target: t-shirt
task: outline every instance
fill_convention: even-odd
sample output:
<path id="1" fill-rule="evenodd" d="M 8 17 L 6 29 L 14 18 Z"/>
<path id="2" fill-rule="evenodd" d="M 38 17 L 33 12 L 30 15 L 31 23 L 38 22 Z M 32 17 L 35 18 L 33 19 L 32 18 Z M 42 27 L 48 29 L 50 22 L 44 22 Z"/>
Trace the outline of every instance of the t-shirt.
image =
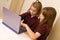
<path id="1" fill-rule="evenodd" d="M 20 14 L 22 21 L 24 19 L 23 23 L 25 23 L 31 28 L 32 32 L 34 28 L 38 25 L 39 21 L 38 17 L 35 16 L 33 17 L 32 18 L 30 12 L 27 12 L 25 13 L 21 15 Z"/>
<path id="2" fill-rule="evenodd" d="M 47 32 L 48 27 L 47 24 L 43 24 L 40 28 L 39 26 L 35 28 L 34 27 L 34 32 L 38 32 L 42 35 L 38 38 L 36 39 L 39 40 L 46 40 L 47 36 L 45 36 Z"/>

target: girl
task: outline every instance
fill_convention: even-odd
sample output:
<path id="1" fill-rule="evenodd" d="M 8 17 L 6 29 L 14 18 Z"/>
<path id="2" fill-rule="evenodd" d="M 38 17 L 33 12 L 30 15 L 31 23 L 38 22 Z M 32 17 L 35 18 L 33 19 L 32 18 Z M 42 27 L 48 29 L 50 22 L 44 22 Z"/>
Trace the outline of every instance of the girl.
<path id="1" fill-rule="evenodd" d="M 54 8 L 50 7 L 44 7 L 42 10 L 41 14 L 40 15 L 40 21 L 38 26 L 35 26 L 35 29 L 34 27 L 32 31 L 30 27 L 29 29 L 29 26 L 26 24 L 22 23 L 22 26 L 26 28 L 29 35 L 33 40 L 35 39 L 40 40 L 46 40 L 46 39 L 50 32 L 52 28 L 52 26 L 56 16 L 56 10 Z"/>
<path id="2" fill-rule="evenodd" d="M 42 9 L 42 13 L 40 15 L 40 21 L 39 25 L 36 29 L 35 31 L 37 31 L 41 34 L 39 38 L 36 39 L 38 40 L 46 40 L 46 39 L 50 32 L 52 28 L 54 20 L 55 20 L 56 14 L 56 10 L 52 7 L 45 7 Z"/>
<path id="3" fill-rule="evenodd" d="M 35 29 L 35 26 L 37 26 L 39 21 L 38 17 L 40 13 L 42 6 L 41 2 L 37 1 L 35 2 L 33 2 L 31 6 L 27 12 L 21 15 L 20 15 L 22 19 L 23 21 L 24 19 L 23 23 L 27 24 L 31 29 L 32 31 L 34 27 Z M 23 29 L 22 28 L 22 30 L 23 30 Z"/>

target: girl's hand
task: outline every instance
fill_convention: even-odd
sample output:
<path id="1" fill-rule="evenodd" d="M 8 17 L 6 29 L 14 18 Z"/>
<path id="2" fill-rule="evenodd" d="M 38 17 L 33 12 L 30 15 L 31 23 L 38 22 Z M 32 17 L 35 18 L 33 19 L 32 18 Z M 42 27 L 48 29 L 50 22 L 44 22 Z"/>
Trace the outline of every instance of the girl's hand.
<path id="1" fill-rule="evenodd" d="M 21 23 L 21 26 L 25 27 L 29 26 L 27 24 L 23 23 Z"/>

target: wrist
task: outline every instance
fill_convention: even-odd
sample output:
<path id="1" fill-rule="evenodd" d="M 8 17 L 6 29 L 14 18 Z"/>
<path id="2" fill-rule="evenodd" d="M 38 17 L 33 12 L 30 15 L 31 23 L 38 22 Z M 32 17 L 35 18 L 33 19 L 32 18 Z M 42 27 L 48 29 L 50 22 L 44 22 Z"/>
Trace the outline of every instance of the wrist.
<path id="1" fill-rule="evenodd" d="M 26 28 L 28 28 L 28 25 L 26 23 Z"/>

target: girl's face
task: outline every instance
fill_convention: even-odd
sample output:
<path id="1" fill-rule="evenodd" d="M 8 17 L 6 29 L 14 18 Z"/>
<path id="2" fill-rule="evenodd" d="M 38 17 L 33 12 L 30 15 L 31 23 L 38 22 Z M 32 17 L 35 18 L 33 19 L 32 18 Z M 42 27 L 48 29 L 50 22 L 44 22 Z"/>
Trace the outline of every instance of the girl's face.
<path id="1" fill-rule="evenodd" d="M 37 13 L 36 7 L 35 9 L 32 5 L 30 9 L 31 10 L 29 10 L 32 16 L 35 16 Z"/>
<path id="2" fill-rule="evenodd" d="M 39 17 L 40 18 L 40 22 L 45 18 L 43 14 L 43 11 L 42 11 Z"/>

